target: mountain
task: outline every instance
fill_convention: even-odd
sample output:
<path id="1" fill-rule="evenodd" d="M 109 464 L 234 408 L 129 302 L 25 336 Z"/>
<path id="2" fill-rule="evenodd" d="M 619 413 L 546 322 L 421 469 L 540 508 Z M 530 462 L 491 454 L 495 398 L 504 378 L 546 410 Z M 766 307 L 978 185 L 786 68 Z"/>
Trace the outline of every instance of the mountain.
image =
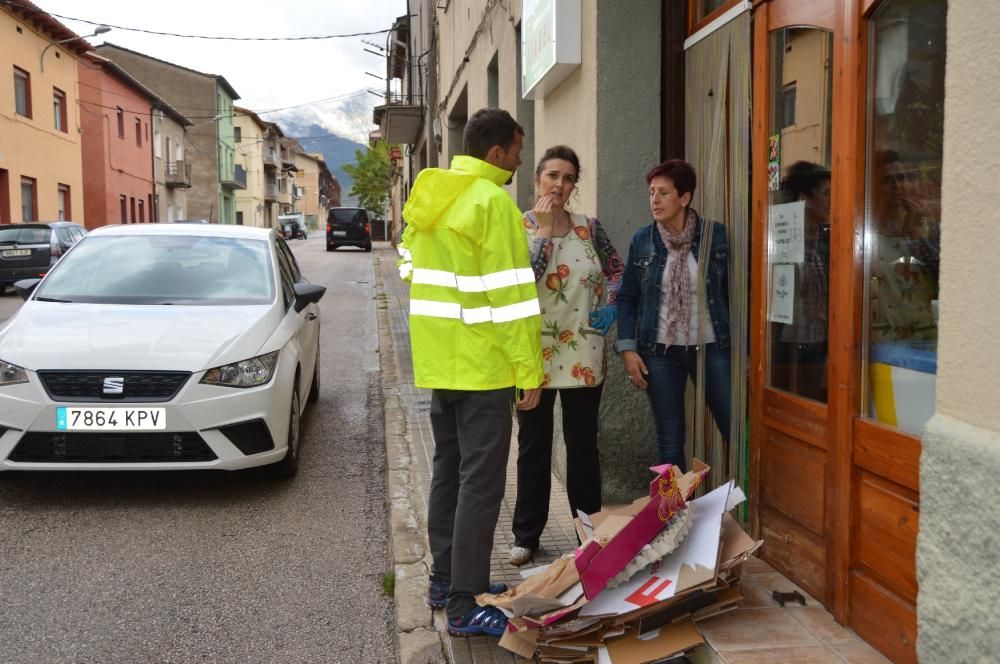
<path id="1" fill-rule="evenodd" d="M 281 127 L 288 137 L 295 138 L 307 152 L 321 153 L 328 167 L 338 180 L 341 186 L 342 196 L 342 204 L 346 206 L 356 205 L 356 200 L 348 194 L 353 186 L 353 178 L 342 169 L 345 164 L 352 164 L 356 162 L 355 150 L 365 150 L 367 146 L 355 142 L 351 140 L 324 130 L 321 126 L 313 124 L 305 127 L 296 127 L 294 131 L 290 128 Z"/>
<path id="2" fill-rule="evenodd" d="M 354 179 L 343 170 L 343 165 L 355 163 L 355 150 L 366 150 L 368 145 L 357 140 L 364 139 L 371 128 L 372 108 L 373 104 L 366 99 L 367 95 L 355 95 L 330 109 L 315 106 L 292 109 L 277 114 L 271 119 L 277 122 L 286 136 L 297 139 L 307 152 L 321 153 L 331 171 L 337 178 L 341 186 L 343 206 L 356 205 L 356 199 L 349 195 Z"/>

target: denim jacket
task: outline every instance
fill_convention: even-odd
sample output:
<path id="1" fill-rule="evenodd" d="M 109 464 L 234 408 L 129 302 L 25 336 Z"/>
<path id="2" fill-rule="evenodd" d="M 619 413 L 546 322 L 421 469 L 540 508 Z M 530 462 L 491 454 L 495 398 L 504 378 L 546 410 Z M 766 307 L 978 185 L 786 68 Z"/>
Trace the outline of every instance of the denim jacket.
<path id="1" fill-rule="evenodd" d="M 631 240 L 622 283 L 617 299 L 618 317 L 618 340 L 615 347 L 618 352 L 631 350 L 646 354 L 654 353 L 657 339 L 663 272 L 666 266 L 668 251 L 653 223 L 638 230 Z M 728 250 L 726 227 L 718 222 L 707 222 L 699 217 L 692 243 L 691 251 L 697 262 L 704 223 L 714 223 L 705 290 L 706 302 L 716 341 L 720 348 L 729 348 L 730 341 Z"/>

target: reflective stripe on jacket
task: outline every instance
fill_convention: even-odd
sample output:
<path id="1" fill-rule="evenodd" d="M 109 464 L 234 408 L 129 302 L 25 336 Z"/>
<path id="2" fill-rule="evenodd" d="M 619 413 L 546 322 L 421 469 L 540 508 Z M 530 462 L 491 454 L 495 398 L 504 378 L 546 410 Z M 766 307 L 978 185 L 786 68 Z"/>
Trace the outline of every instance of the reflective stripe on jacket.
<path id="1" fill-rule="evenodd" d="M 513 200 L 501 187 L 512 173 L 470 156 L 455 156 L 450 169 L 423 169 L 415 182 L 402 214 L 407 224 L 400 247 L 400 276 L 410 282 L 410 331 L 415 382 L 418 387 L 463 390 L 488 390 L 514 386 L 526 389 L 539 387 L 543 379 L 540 345 L 541 317 L 521 214 Z"/>

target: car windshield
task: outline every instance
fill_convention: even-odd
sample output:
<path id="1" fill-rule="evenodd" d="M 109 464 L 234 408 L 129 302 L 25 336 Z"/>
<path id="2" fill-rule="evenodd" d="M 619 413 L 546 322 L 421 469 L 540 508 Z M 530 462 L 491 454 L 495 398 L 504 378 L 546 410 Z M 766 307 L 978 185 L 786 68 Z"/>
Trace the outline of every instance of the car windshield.
<path id="1" fill-rule="evenodd" d="M 335 209 L 330 212 L 336 222 L 340 223 L 363 222 L 363 214 L 361 209 L 345 208 L 343 209 Z"/>
<path id="2" fill-rule="evenodd" d="M 203 236 L 167 235 L 124 235 L 120 236 L 86 237 L 54 268 L 35 294 L 35 299 L 43 301 L 120 304 L 162 305 L 255 305 L 272 303 L 275 293 L 268 241 Z"/>
<path id="3" fill-rule="evenodd" d="M 8 228 L 0 229 L 0 244 L 40 244 L 49 242 L 50 228 L 45 228 L 34 227 L 28 228 Z"/>

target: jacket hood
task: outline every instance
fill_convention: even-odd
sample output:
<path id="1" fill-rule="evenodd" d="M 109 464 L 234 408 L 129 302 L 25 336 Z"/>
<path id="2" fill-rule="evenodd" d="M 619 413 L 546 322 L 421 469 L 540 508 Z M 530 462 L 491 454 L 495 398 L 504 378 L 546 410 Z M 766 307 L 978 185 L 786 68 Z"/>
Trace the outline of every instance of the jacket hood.
<path id="1" fill-rule="evenodd" d="M 419 230 L 433 229 L 440 222 L 445 211 L 449 209 L 457 199 L 479 179 L 485 179 L 498 186 L 502 186 L 512 177 L 513 173 L 471 156 L 461 155 L 453 158 L 450 169 L 429 168 L 421 171 L 415 182 L 403 211 L 405 222 Z"/>

